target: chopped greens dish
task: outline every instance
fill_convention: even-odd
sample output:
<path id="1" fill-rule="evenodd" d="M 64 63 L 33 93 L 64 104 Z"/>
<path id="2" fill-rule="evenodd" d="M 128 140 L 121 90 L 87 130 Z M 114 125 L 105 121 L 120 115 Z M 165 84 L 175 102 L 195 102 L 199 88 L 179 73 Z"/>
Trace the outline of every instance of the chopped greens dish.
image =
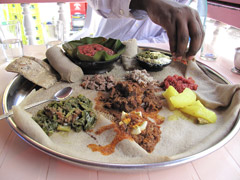
<path id="1" fill-rule="evenodd" d="M 91 101 L 86 97 L 80 94 L 79 96 L 75 97 L 71 97 L 68 99 L 64 101 L 53 102 L 44 107 L 44 109 L 38 111 L 36 116 L 32 117 L 40 126 L 44 131 L 46 134 L 50 136 L 53 132 L 58 131 L 70 131 L 71 129 L 77 132 L 83 131 L 87 131 L 93 128 L 96 122 L 96 116 L 94 112 L 92 107 L 93 105 Z"/>
<path id="2" fill-rule="evenodd" d="M 138 59 L 145 62 L 155 64 L 169 64 L 171 61 L 170 57 L 160 52 L 143 51 L 144 52 L 139 53 L 137 56 Z"/>

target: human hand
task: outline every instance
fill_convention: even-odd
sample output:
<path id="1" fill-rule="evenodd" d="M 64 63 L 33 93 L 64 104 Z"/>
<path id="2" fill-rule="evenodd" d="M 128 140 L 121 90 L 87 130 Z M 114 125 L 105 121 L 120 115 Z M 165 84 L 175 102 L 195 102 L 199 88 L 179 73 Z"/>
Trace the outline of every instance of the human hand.
<path id="1" fill-rule="evenodd" d="M 178 61 L 187 60 L 192 60 L 198 51 L 201 47 L 204 37 L 204 32 L 202 24 L 199 15 L 197 11 L 187 6 L 174 1 L 168 0 L 132 0 L 130 4 L 130 9 L 138 9 L 145 10 L 152 21 L 157 24 L 163 27 L 167 32 L 169 39 L 170 50 L 173 56 L 173 59 Z M 190 44 L 187 48 L 190 37 Z"/>

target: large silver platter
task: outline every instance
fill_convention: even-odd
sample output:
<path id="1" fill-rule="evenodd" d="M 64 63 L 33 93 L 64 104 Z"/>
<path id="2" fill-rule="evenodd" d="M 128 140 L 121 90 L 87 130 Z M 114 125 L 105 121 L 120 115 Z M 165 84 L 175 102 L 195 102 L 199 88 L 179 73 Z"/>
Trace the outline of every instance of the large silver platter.
<path id="1" fill-rule="evenodd" d="M 84 167 L 95 169 L 108 170 L 126 171 L 143 170 L 157 170 L 171 167 L 183 164 L 198 159 L 207 155 L 215 151 L 224 145 L 237 133 L 240 128 L 240 116 L 239 114 L 236 121 L 233 125 L 227 136 L 217 143 L 211 147 L 199 153 L 183 158 L 176 160 L 169 161 L 156 163 L 142 164 L 120 164 L 102 163 L 75 158 L 55 151 L 51 149 L 40 144 L 27 135 L 20 129 L 17 127 L 12 118 L 8 118 L 7 120 L 12 129 L 16 132 L 16 134 L 28 143 L 37 149 L 49 155 L 59 159 L 65 161 Z M 3 96 L 3 108 L 4 112 L 8 112 L 12 106 L 20 103 L 28 94 L 33 88 L 38 89 L 39 87 L 27 80 L 21 76 L 16 76 L 10 83 L 6 89 Z M 224 84 L 232 84 L 220 74 L 209 67 L 197 61 L 199 66 L 210 78 L 219 83 Z"/>

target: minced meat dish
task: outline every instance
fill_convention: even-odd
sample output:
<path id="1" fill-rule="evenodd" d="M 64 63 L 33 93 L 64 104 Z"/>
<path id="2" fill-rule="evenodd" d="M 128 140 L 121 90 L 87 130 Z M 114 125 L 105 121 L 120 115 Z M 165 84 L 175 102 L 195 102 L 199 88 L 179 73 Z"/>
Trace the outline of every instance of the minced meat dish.
<path id="1" fill-rule="evenodd" d="M 128 135 L 137 143 L 148 152 L 151 153 L 158 142 L 159 142 L 161 133 L 160 128 L 157 124 L 151 121 L 148 117 L 150 117 L 155 120 L 155 122 L 163 121 L 163 119 L 160 120 L 157 115 L 162 106 L 162 101 L 161 97 L 156 95 L 153 86 L 141 87 L 137 82 L 130 81 L 123 81 L 117 82 L 115 86 L 111 89 L 109 93 L 99 92 L 98 97 L 96 100 L 97 104 L 96 108 L 100 111 L 114 115 L 114 121 L 115 123 L 121 131 Z M 153 116 L 154 112 L 156 115 Z"/>
<path id="2" fill-rule="evenodd" d="M 149 153 L 153 151 L 156 144 L 159 142 L 160 138 L 161 130 L 160 132 L 160 127 L 148 120 L 148 118 L 143 115 L 139 115 L 139 112 L 141 111 L 135 112 L 137 111 L 133 111 L 130 113 L 128 113 L 128 117 L 124 120 L 123 118 L 118 124 L 120 129 L 128 134 L 132 136 L 132 137 L 135 141 L 137 143 L 144 149 Z M 136 133 L 134 130 L 139 127 L 142 127 L 144 123 L 146 123 L 146 127 L 143 127 L 142 130 L 140 128 L 140 132 Z"/>
<path id="3" fill-rule="evenodd" d="M 151 89 L 151 86 L 144 88 L 140 87 L 138 83 L 130 81 L 121 81 L 116 84 L 111 90 L 109 95 L 106 99 L 102 99 L 105 103 L 105 107 L 111 109 L 116 109 L 120 111 L 122 111 L 129 112 L 138 108 L 138 107 L 142 107 L 147 112 L 156 111 L 161 109 L 162 107 L 162 101 L 160 96 L 156 96 L 154 92 L 154 89 Z"/>
<path id="4" fill-rule="evenodd" d="M 195 84 L 195 82 L 191 77 L 187 78 L 184 78 L 183 76 L 176 75 L 176 74 L 172 76 L 168 76 L 164 79 L 163 83 L 162 81 L 160 85 L 165 91 L 170 85 L 172 86 L 180 93 L 184 91 L 185 88 L 188 88 L 192 90 L 197 90 L 198 86 L 199 85 Z"/>
<path id="5" fill-rule="evenodd" d="M 114 51 L 108 48 L 103 46 L 104 45 L 96 44 L 88 44 L 84 45 L 78 46 L 78 49 L 79 53 L 89 56 L 93 57 L 98 51 L 104 51 L 109 55 L 114 55 Z"/>
<path id="6" fill-rule="evenodd" d="M 113 76 L 106 76 L 98 74 L 97 74 L 93 76 L 84 76 L 83 80 L 82 81 L 81 85 L 84 89 L 88 89 L 100 91 L 107 91 L 111 89 L 115 84 L 115 81 Z"/>

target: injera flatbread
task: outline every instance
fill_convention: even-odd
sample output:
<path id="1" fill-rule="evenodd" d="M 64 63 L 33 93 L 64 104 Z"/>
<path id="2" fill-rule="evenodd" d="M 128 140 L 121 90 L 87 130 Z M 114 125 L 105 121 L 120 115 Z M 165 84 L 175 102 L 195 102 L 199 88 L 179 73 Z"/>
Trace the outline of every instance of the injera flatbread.
<path id="1" fill-rule="evenodd" d="M 121 60 L 122 60 L 122 64 L 125 70 L 133 70 L 135 66 L 136 68 L 137 62 L 138 61 L 134 61 L 136 54 L 137 56 L 138 51 L 137 40 L 135 39 L 130 39 L 126 41 L 121 42 L 126 46 L 126 48 L 124 52 L 123 52 Z"/>
<path id="2" fill-rule="evenodd" d="M 72 82 L 80 81 L 83 77 L 84 75 L 82 70 L 81 67 L 80 67 L 75 64 L 66 56 L 65 55 L 61 49 L 62 48 L 56 47 L 58 46 L 53 46 L 46 51 L 46 56 L 49 62 L 54 69 L 60 74 L 61 78 L 63 81 Z"/>
<path id="3" fill-rule="evenodd" d="M 199 86 L 196 92 L 199 98 L 204 105 L 216 112 L 217 116 L 217 121 L 213 124 L 200 125 L 184 118 L 176 120 L 168 120 L 168 117 L 174 113 L 169 111 L 166 104 L 158 114 L 166 118 L 161 127 L 162 132 L 160 142 L 156 145 L 155 149 L 152 153 L 148 153 L 133 141 L 127 140 L 121 141 L 117 146 L 113 154 L 105 156 L 97 152 L 93 152 L 86 146 L 91 143 L 105 145 L 110 143 L 114 135 L 112 130 L 107 131 L 97 137 L 96 141 L 88 134 L 84 132 L 76 133 L 72 132 L 68 133 L 55 133 L 48 138 L 38 127 L 39 135 L 33 132 L 35 129 L 34 121 L 28 116 L 19 116 L 24 113 L 22 109 L 18 107 L 14 107 L 14 120 L 19 128 L 31 137 L 42 144 L 54 150 L 77 158 L 99 162 L 116 163 L 152 163 L 176 159 L 192 155 L 207 149 L 221 140 L 228 134 L 237 118 L 240 107 L 240 85 L 233 85 L 219 84 L 212 80 L 199 68 L 195 62 L 189 62 L 188 67 L 175 61 L 169 66 L 165 67 L 162 71 L 149 73 L 157 80 L 162 81 L 169 75 L 175 74 L 193 78 Z M 80 87 L 80 82 L 70 84 L 68 83 L 58 83 L 47 90 L 43 89 L 32 93 L 23 103 L 23 105 L 49 98 L 58 90 L 66 86 L 72 86 L 74 90 L 73 97 L 80 93 L 83 94 L 94 102 L 97 92 L 90 90 L 85 90 Z M 120 81 L 126 73 L 119 61 L 112 71 L 107 73 L 116 77 Z M 112 122 L 101 113 L 98 117 L 97 124 L 92 133 L 102 126 Z M 44 104 L 36 108 L 31 109 L 30 113 L 34 114 L 46 104 Z M 26 121 L 32 121 L 28 124 Z"/>
<path id="4" fill-rule="evenodd" d="M 42 60 L 38 59 L 34 57 L 23 56 L 15 60 L 8 65 L 5 69 L 9 72 L 13 72 L 18 73 L 23 76 L 30 81 L 38 85 L 47 89 L 57 82 L 57 75 L 54 71 L 51 66 Z"/>

